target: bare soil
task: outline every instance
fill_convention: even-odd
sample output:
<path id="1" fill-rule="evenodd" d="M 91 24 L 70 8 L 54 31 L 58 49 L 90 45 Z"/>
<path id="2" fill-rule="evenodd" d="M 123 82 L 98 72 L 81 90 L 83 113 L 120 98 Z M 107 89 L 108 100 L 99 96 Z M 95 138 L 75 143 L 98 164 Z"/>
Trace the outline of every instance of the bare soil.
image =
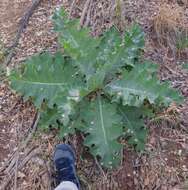
<path id="1" fill-rule="evenodd" d="M 136 21 L 141 25 L 146 34 L 146 40 L 145 57 L 151 59 L 160 65 L 159 76 L 161 80 L 169 80 L 174 88 L 179 89 L 185 97 L 185 103 L 179 107 L 173 106 L 160 115 L 162 119 L 157 122 L 148 122 L 148 127 L 150 132 L 144 153 L 137 153 L 130 148 L 126 148 L 123 153 L 124 157 L 121 165 L 116 171 L 104 171 L 98 164 L 87 152 L 81 145 L 82 140 L 80 135 L 71 136 L 66 139 L 75 149 L 77 156 L 77 166 L 78 172 L 83 189 L 103 190 L 174 190 L 187 189 L 186 184 L 188 176 L 188 78 L 188 71 L 181 69 L 182 61 L 186 60 L 187 52 L 184 53 L 180 60 L 175 59 L 169 56 L 168 48 L 162 48 L 157 43 L 153 30 L 152 18 L 156 15 L 162 0 L 139 0 L 121 1 L 121 14 L 115 15 L 116 1 L 104 0 L 97 0 L 92 2 L 88 10 L 87 19 L 83 22 L 92 28 L 92 35 L 99 35 L 107 28 L 115 24 L 122 30 L 126 29 L 131 22 Z M 21 98 L 10 90 L 6 81 L 0 84 L 0 187 L 7 182 L 8 176 L 12 175 L 12 179 L 5 185 L 5 189 L 34 190 L 53 189 L 53 169 L 51 159 L 54 145 L 61 142 L 56 135 L 56 131 L 41 133 L 39 129 L 24 149 L 21 146 L 33 129 L 33 122 L 36 111 L 30 102 L 24 103 Z M 16 54 L 12 60 L 10 68 L 15 67 L 22 63 L 27 57 L 42 51 L 49 51 L 53 52 L 58 48 L 56 36 L 53 32 L 53 27 L 50 19 L 55 9 L 63 5 L 68 11 L 72 10 L 72 17 L 80 17 L 83 13 L 83 9 L 86 4 L 86 0 L 77 0 L 74 5 L 70 0 L 44 0 L 36 10 L 30 20 L 29 24 L 23 33 L 16 50 Z M 1 39 L 6 48 L 10 46 L 14 38 L 19 25 L 19 21 L 23 14 L 31 4 L 31 1 L 25 0 L 0 0 L 0 33 Z M 188 6 L 186 3 L 180 3 L 188 17 Z M 20 168 L 19 167 L 26 158 L 29 161 Z M 11 168 L 11 157 L 15 162 L 15 166 Z M 165 1 L 170 4 L 176 1 Z"/>

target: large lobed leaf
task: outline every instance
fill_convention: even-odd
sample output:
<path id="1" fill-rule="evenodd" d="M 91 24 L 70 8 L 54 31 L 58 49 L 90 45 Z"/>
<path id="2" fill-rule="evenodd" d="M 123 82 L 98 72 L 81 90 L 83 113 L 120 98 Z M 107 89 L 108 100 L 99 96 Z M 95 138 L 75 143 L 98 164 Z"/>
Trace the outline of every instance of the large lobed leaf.
<path id="1" fill-rule="evenodd" d="M 55 24 L 55 29 L 59 34 L 59 41 L 60 43 L 63 47 L 66 54 L 70 56 L 74 61 L 75 59 L 75 64 L 78 65 L 83 74 L 86 75 L 86 78 L 89 78 L 95 71 L 96 56 L 97 49 L 95 49 L 99 46 L 99 42 L 100 42 L 98 38 L 93 38 L 89 33 L 89 29 L 87 28 L 80 28 L 79 24 L 79 20 L 76 19 L 72 20 L 68 19 L 67 15 L 64 13 L 64 9 L 60 9 L 55 15 L 53 19 Z"/>
<path id="2" fill-rule="evenodd" d="M 114 74 L 122 67 L 128 64 L 133 66 L 136 58 L 139 56 L 140 51 L 144 46 L 144 34 L 141 29 L 138 25 L 134 25 L 130 30 L 125 33 L 124 37 L 122 37 L 119 31 L 114 27 L 112 27 L 108 30 L 101 36 L 96 38 L 92 37 L 89 30 L 85 28 L 80 28 L 78 20 L 70 20 L 65 13 L 64 9 L 62 9 L 56 13 L 54 17 L 55 29 L 59 34 L 59 40 L 64 49 L 65 53 L 75 60 L 75 64 L 78 65 L 83 74 L 85 75 L 88 82 L 88 88 L 94 90 L 100 87 L 104 80 L 106 75 L 110 74 L 110 75 Z M 100 77 L 100 81 L 96 78 L 99 76 Z"/>
<path id="3" fill-rule="evenodd" d="M 112 167 L 117 166 L 120 160 L 120 151 L 122 147 L 121 144 L 119 144 L 117 140 L 122 134 L 121 116 L 117 113 L 116 106 L 116 105 L 110 103 L 101 97 L 99 96 L 98 98 L 93 101 L 88 103 L 85 108 L 83 114 L 82 112 L 82 117 L 86 124 L 84 131 L 88 134 L 85 140 L 84 139 L 84 144 L 90 148 L 90 151 L 95 157 L 100 156 L 101 160 L 101 164 L 107 167 Z"/>
<path id="4" fill-rule="evenodd" d="M 65 59 L 62 55 L 57 53 L 54 57 L 47 53 L 45 53 L 40 55 L 33 57 L 26 62 L 23 71 L 16 71 L 11 73 L 10 77 L 11 83 L 11 87 L 15 90 L 23 95 L 25 99 L 32 98 L 34 103 L 36 107 L 40 107 L 44 100 L 46 101 L 49 107 L 53 107 L 54 104 L 60 104 L 60 102 L 66 102 L 68 98 L 79 98 L 79 92 L 82 87 L 83 83 L 82 84 L 82 79 L 78 73 L 77 68 L 73 67 L 68 59 Z M 71 91 L 77 91 L 77 97 L 73 97 L 76 95 Z"/>
<path id="5" fill-rule="evenodd" d="M 139 67 L 134 67 L 130 72 L 126 70 L 124 70 L 120 78 L 120 79 L 113 81 L 106 86 L 106 92 L 113 96 L 113 100 L 118 102 L 122 99 L 122 104 L 125 105 L 140 107 L 143 104 L 144 100 L 148 100 L 151 104 L 155 104 L 159 105 L 163 104 L 166 106 L 173 102 L 181 102 L 182 98 L 178 92 L 170 87 L 168 83 L 160 83 L 156 76 L 157 75 L 153 75 L 146 69 L 148 68 L 142 69 Z"/>
<path id="6" fill-rule="evenodd" d="M 125 132 L 125 136 L 128 141 L 129 144 L 131 145 L 135 145 L 136 150 L 143 151 L 145 146 L 145 142 L 147 137 L 147 129 L 144 122 L 145 117 L 152 117 L 153 115 L 152 111 L 146 107 L 142 105 L 140 108 L 132 106 L 119 106 L 119 110 L 122 115 L 123 119 L 124 128 Z"/>

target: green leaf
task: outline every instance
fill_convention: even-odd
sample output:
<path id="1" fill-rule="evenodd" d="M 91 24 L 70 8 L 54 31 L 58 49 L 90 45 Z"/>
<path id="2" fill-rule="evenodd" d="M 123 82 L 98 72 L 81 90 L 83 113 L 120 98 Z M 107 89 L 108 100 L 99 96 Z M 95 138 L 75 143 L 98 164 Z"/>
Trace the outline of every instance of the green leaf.
<path id="1" fill-rule="evenodd" d="M 0 63 L 0 85 L 6 77 L 6 70 L 3 64 Z"/>
<path id="2" fill-rule="evenodd" d="M 84 139 L 84 144 L 90 148 L 90 151 L 95 157 L 100 156 L 101 160 L 101 164 L 105 166 L 106 167 L 113 167 L 117 166 L 120 160 L 120 151 L 122 147 L 118 142 L 117 139 L 122 135 L 121 116 L 117 113 L 116 106 L 116 105 L 110 103 L 103 99 L 102 97 L 98 96 L 98 98 L 90 103 L 89 101 L 88 103 L 84 110 L 83 115 L 82 117 L 86 124 L 86 126 L 84 129 L 86 134 L 87 133 L 88 134 L 85 140 Z"/>
<path id="3" fill-rule="evenodd" d="M 68 21 L 68 15 L 64 8 L 59 8 L 61 9 L 58 9 L 55 11 L 53 16 L 52 19 L 54 26 L 54 30 L 57 32 L 61 32 L 64 26 L 64 23 Z"/>
<path id="4" fill-rule="evenodd" d="M 120 57 L 121 54 L 123 54 L 122 40 L 121 36 L 119 32 L 115 27 L 112 27 L 108 30 L 107 30 L 101 38 L 101 42 L 99 47 L 99 51 L 97 57 L 96 57 L 98 65 L 97 67 L 101 69 L 106 70 L 106 72 L 115 71 L 113 70 L 119 68 L 124 65 L 126 65 Z"/>
<path id="5" fill-rule="evenodd" d="M 72 20 L 68 19 L 64 14 L 60 14 L 61 10 L 60 9 L 60 13 L 56 13 L 55 18 L 54 16 L 54 21 L 56 25 L 56 30 L 58 31 L 59 35 L 59 41 L 60 43 L 63 47 L 66 54 L 70 56 L 74 61 L 75 59 L 75 64 L 79 67 L 82 73 L 88 78 L 95 72 L 96 54 L 98 52 L 97 47 L 99 46 L 99 42 L 100 42 L 99 38 L 95 38 L 91 37 L 90 32 L 87 28 L 80 28 L 79 22 L 80 21 L 76 19 Z"/>
<path id="6" fill-rule="evenodd" d="M 188 63 L 184 63 L 186 64 L 183 64 L 183 69 L 184 69 L 188 70 Z"/>
<path id="7" fill-rule="evenodd" d="M 61 10 L 55 14 L 54 18 L 55 28 L 59 35 L 59 43 L 63 46 L 65 53 L 75 60 L 75 65 L 79 66 L 82 74 L 86 75 L 86 81 L 91 80 L 89 83 L 94 80 L 92 76 L 96 74 L 97 70 L 101 70 L 105 75 L 110 75 L 115 73 L 122 67 L 128 64 L 133 66 L 136 58 L 138 58 L 140 51 L 144 45 L 144 37 L 143 33 L 138 25 L 134 25 L 130 30 L 125 33 L 124 39 L 122 39 L 119 31 L 115 27 L 111 27 L 108 31 L 106 31 L 102 37 L 95 38 L 90 35 L 90 31 L 85 28 L 81 28 L 77 19 L 72 20 L 68 19 L 63 10 Z M 96 88 L 100 88 L 97 85 Z"/>
<path id="8" fill-rule="evenodd" d="M 125 37 L 124 35 L 125 42 L 127 47 L 133 47 L 131 48 L 136 47 L 134 48 L 139 49 L 140 47 L 140 49 L 144 48 L 145 42 L 144 37 L 145 35 L 143 31 L 139 25 L 137 24 L 133 24 L 131 28 L 127 31 L 125 33 Z"/>
<path id="9" fill-rule="evenodd" d="M 140 53 L 140 50 L 144 48 L 144 34 L 141 29 L 138 25 L 133 25 L 130 29 L 129 31 L 125 32 L 124 38 L 123 40 L 119 32 L 115 27 L 111 27 L 107 32 L 106 31 L 102 37 L 100 45 L 100 50 L 97 58 L 99 65 L 100 70 L 104 70 L 106 73 L 113 74 L 120 70 L 123 66 L 129 65 L 134 66 L 135 62 L 135 59 L 139 57 Z"/>
<path id="10" fill-rule="evenodd" d="M 53 107 L 55 108 L 47 108 L 43 111 L 41 112 L 39 124 L 38 124 L 41 129 L 48 129 L 50 125 L 53 128 L 58 128 L 59 124 L 58 121 L 61 115 L 62 114 L 58 113 L 57 107 Z"/>
<path id="11" fill-rule="evenodd" d="M 59 136 L 61 138 L 67 137 L 68 135 L 72 135 L 76 133 L 76 132 L 74 127 L 70 125 L 71 126 L 64 126 L 62 125 L 60 129 Z"/>
<path id="12" fill-rule="evenodd" d="M 61 115 L 60 120 L 62 124 L 63 122 L 63 125 L 67 127 L 68 126 L 70 121 L 70 117 L 75 114 L 76 110 L 77 102 L 75 101 L 73 101 L 69 99 L 70 100 L 68 100 L 65 102 L 60 102 L 58 105 L 58 112 L 62 114 Z"/>
<path id="13" fill-rule="evenodd" d="M 48 129 L 49 127 L 54 128 L 60 129 L 59 130 L 59 137 L 62 138 L 66 137 L 67 135 L 74 134 L 76 128 L 81 128 L 79 124 L 78 120 L 73 121 L 68 121 L 69 125 L 64 125 L 65 121 L 65 119 L 67 119 L 69 120 L 69 114 L 71 113 L 67 113 L 65 112 L 61 113 L 62 110 L 58 110 L 58 108 L 56 107 L 52 108 L 46 108 L 46 110 L 42 112 L 41 111 L 41 115 L 40 119 L 39 124 L 38 124 L 41 129 Z M 65 118 L 66 117 L 68 118 Z"/>
<path id="14" fill-rule="evenodd" d="M 157 72 L 159 67 L 158 65 L 153 63 L 153 62 L 146 60 L 145 60 L 141 63 L 137 63 L 135 66 L 139 72 L 147 71 L 148 75 L 149 79 L 150 78 L 157 75 Z"/>
<path id="15" fill-rule="evenodd" d="M 156 76 L 151 77 L 147 77 L 150 75 L 146 69 L 145 70 L 135 67 L 129 72 L 125 70 L 122 74 L 121 78 L 118 80 L 113 81 L 109 84 L 106 87 L 106 92 L 108 92 L 113 97 L 113 101 L 119 102 L 121 99 L 123 105 L 127 105 L 139 107 L 143 104 L 144 100 L 148 100 L 151 104 L 155 104 L 159 105 L 163 104 L 166 106 L 173 102 L 181 102 L 182 98 L 177 91 L 169 87 L 168 83 L 160 83 Z"/>
<path id="16" fill-rule="evenodd" d="M 176 45 L 177 49 L 182 50 L 186 48 L 188 48 L 188 36 L 181 36 L 179 40 L 178 40 Z"/>
<path id="17" fill-rule="evenodd" d="M 95 71 L 97 72 L 95 73 L 88 79 L 87 83 L 87 87 L 89 92 L 95 91 L 97 89 L 103 88 L 103 84 L 105 77 L 105 72 L 102 71 L 104 70 L 97 70 L 99 71 Z"/>
<path id="18" fill-rule="evenodd" d="M 129 30 L 125 32 L 125 36 L 124 37 L 126 49 L 125 48 L 126 63 L 129 65 L 133 65 L 135 61 L 136 58 L 139 58 L 141 51 L 144 47 L 145 44 L 144 35 L 145 37 L 144 33 L 141 28 L 138 24 L 134 24 Z"/>
<path id="19" fill-rule="evenodd" d="M 33 57 L 25 63 L 25 67 L 23 71 L 16 71 L 11 73 L 10 77 L 11 83 L 11 87 L 18 92 L 20 92 L 24 97 L 25 100 L 32 96 L 35 106 L 39 108 L 45 99 L 49 107 L 51 107 L 59 101 L 66 101 L 67 97 L 76 98 L 71 95 L 71 91 L 77 91 L 79 96 L 79 92 L 83 86 L 82 78 L 78 74 L 78 69 L 72 66 L 71 61 L 67 59 L 65 59 L 62 55 L 57 53 L 54 57 L 47 53 Z"/>
<path id="20" fill-rule="evenodd" d="M 151 111 L 147 108 L 143 106 L 142 106 L 139 108 L 132 106 L 120 106 L 119 109 L 123 117 L 123 121 L 125 130 L 125 136 L 128 140 L 128 143 L 131 145 L 135 145 L 136 150 L 140 150 L 138 151 L 144 150 L 145 146 L 145 142 L 147 137 L 147 129 L 145 126 L 144 121 L 144 117 L 152 117 L 153 115 Z"/>

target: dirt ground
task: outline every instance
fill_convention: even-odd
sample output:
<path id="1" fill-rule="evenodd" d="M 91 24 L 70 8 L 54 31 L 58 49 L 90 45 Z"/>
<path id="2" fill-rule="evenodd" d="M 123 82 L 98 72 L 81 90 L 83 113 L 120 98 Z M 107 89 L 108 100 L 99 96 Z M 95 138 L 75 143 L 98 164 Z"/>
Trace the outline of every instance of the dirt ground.
<path id="1" fill-rule="evenodd" d="M 107 28 L 114 24 L 118 26 L 120 30 L 124 30 L 132 22 L 138 22 L 142 27 L 146 34 L 146 45 L 144 53 L 145 57 L 150 59 L 160 65 L 159 76 L 161 80 L 169 80 L 174 88 L 179 89 L 185 98 L 185 102 L 179 107 L 171 106 L 166 112 L 161 113 L 162 119 L 157 122 L 149 121 L 147 125 L 150 132 L 144 153 L 137 153 L 130 148 L 126 148 L 123 153 L 124 156 L 120 167 L 114 171 L 106 171 L 100 167 L 98 163 L 92 158 L 80 144 L 82 140 L 79 135 L 67 137 L 65 141 L 71 143 L 76 152 L 78 173 L 83 189 L 93 190 L 173 190 L 188 189 L 187 180 L 188 182 L 188 72 L 182 68 L 182 63 L 188 60 L 187 53 L 187 48 L 183 53 L 177 57 L 173 57 L 168 48 L 159 46 L 153 28 L 153 19 L 157 14 L 162 3 L 166 3 L 173 7 L 180 6 L 185 14 L 185 18 L 188 20 L 188 1 L 141 0 L 119 1 L 111 0 L 92 0 L 87 10 L 87 16 L 84 23 L 92 28 L 92 35 L 99 35 Z M 54 145 L 62 141 L 57 136 L 55 130 L 50 133 L 42 133 L 38 129 L 33 138 L 29 138 L 35 128 L 36 111 L 30 102 L 23 102 L 22 98 L 12 92 L 9 88 L 8 82 L 5 79 L 0 85 L 0 189 L 39 190 L 53 189 L 54 184 L 53 175 L 53 169 L 51 159 Z M 36 53 L 44 51 L 49 51 L 54 52 L 58 47 L 51 20 L 54 10 L 62 5 L 71 13 L 72 17 L 78 17 L 82 16 L 84 7 L 86 6 L 86 0 L 78 0 L 74 1 L 68 0 L 43 0 L 32 16 L 27 27 L 22 34 L 14 57 L 9 68 L 15 67 L 22 63 L 26 58 Z M 0 36 L 5 48 L 8 48 L 12 43 L 19 25 L 20 19 L 32 2 L 31 0 L 0 0 Z M 117 2 L 121 3 L 120 13 L 117 14 Z"/>

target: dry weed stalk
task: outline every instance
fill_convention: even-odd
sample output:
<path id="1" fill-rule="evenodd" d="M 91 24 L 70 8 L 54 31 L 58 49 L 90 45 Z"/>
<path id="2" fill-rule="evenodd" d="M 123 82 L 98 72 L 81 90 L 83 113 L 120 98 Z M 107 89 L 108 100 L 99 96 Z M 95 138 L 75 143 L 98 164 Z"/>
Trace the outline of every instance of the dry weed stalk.
<path id="1" fill-rule="evenodd" d="M 182 38 L 186 37 L 188 29 L 186 23 L 186 16 L 185 16 L 183 8 L 176 4 L 171 5 L 166 3 L 161 3 L 158 13 L 156 15 L 153 19 L 154 32 L 155 32 L 157 39 L 158 42 L 160 46 L 164 47 L 169 49 L 171 53 L 175 56 L 177 52 L 177 44 Z"/>

